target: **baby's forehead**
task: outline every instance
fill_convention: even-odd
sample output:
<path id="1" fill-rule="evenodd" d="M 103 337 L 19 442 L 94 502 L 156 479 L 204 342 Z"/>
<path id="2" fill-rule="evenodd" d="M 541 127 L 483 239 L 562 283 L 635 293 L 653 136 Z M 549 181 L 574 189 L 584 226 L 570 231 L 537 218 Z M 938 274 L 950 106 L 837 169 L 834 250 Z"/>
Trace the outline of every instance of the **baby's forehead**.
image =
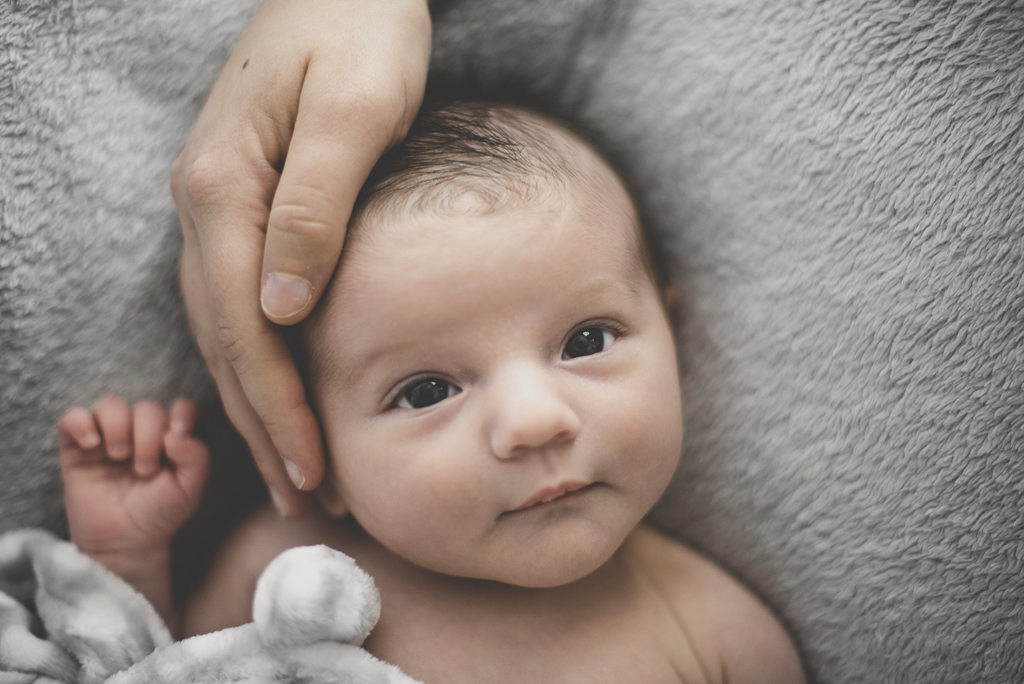
<path id="1" fill-rule="evenodd" d="M 497 281 L 508 283 L 504 292 L 521 292 L 524 298 L 514 300 L 529 307 L 557 300 L 565 302 L 577 282 L 566 282 L 564 273 L 582 271 L 613 289 L 587 290 L 582 298 L 590 305 L 613 290 L 635 298 L 647 284 L 655 284 L 645 266 L 632 205 L 612 196 L 593 198 L 560 190 L 495 208 L 468 194 L 442 211 L 430 209 L 376 217 L 374 224 L 365 225 L 358 238 L 347 243 L 340 268 L 305 329 L 306 355 L 314 374 L 340 362 L 354 348 L 333 346 L 341 329 L 347 339 L 357 321 L 373 320 L 375 326 L 395 327 L 408 333 L 420 320 L 433 335 L 437 322 L 453 316 L 451 329 L 473 325 L 472 319 L 457 305 L 467 290 L 479 294 L 467 296 L 476 301 Z M 531 315 L 531 311 L 520 309 L 506 311 L 511 318 Z M 408 302 L 419 301 L 421 306 L 410 313 Z M 531 272 L 529 279 L 517 278 L 513 274 Z M 540 261 L 546 265 L 542 271 L 531 271 Z"/>
<path id="2" fill-rule="evenodd" d="M 370 268 L 376 263 L 392 260 L 396 252 L 442 246 L 446 249 L 461 249 L 468 241 L 474 244 L 489 243 L 490 249 L 480 256 L 496 267 L 537 241 L 543 241 L 549 231 L 574 231 L 573 239 L 601 246 L 603 253 L 612 253 L 632 277 L 651 277 L 645 239 L 633 202 L 617 176 L 608 167 L 596 166 L 586 172 L 556 177 L 539 172 L 531 177 L 517 179 L 518 186 L 484 186 L 480 182 L 452 184 L 445 188 L 436 188 L 429 197 L 411 196 L 384 203 L 362 213 L 351 229 L 345 245 L 346 254 L 336 280 L 345 280 L 347 272 Z M 552 249 L 575 253 L 573 240 L 551 242 Z M 524 221 L 524 217 L 545 215 L 546 220 Z"/>

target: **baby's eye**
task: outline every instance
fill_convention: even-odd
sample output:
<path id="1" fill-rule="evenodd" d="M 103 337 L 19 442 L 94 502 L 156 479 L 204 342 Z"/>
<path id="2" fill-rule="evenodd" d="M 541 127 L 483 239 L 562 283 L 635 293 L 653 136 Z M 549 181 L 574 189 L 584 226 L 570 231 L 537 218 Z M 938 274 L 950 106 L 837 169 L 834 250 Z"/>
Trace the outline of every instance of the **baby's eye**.
<path id="1" fill-rule="evenodd" d="M 566 360 L 596 354 L 603 351 L 609 347 L 615 339 L 615 335 L 611 331 L 598 327 L 591 327 L 576 332 L 568 341 L 562 354 L 562 359 Z"/>
<path id="2" fill-rule="evenodd" d="M 402 408 L 420 409 L 428 407 L 461 392 L 461 389 L 443 379 L 437 378 L 427 378 L 415 382 L 404 390 L 395 406 Z"/>

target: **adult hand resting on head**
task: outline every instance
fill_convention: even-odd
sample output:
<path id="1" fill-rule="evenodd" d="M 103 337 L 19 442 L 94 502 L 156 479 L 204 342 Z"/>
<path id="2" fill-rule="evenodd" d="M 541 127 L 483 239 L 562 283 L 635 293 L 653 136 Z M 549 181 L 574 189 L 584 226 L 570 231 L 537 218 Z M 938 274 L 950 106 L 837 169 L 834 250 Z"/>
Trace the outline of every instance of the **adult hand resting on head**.
<path id="1" fill-rule="evenodd" d="M 258 11 L 217 80 L 172 173 L 172 188 L 184 235 L 180 278 L 193 332 L 217 384 L 228 415 L 248 443 L 280 513 L 289 517 L 303 514 L 308 497 L 299 491 L 315 489 L 324 475 L 324 459 L 320 431 L 294 363 L 275 324 L 293 324 L 302 320 L 317 302 L 338 261 L 351 208 L 361 185 L 380 156 L 405 135 L 422 101 L 429 58 L 431 29 L 426 0 L 268 0 Z"/>

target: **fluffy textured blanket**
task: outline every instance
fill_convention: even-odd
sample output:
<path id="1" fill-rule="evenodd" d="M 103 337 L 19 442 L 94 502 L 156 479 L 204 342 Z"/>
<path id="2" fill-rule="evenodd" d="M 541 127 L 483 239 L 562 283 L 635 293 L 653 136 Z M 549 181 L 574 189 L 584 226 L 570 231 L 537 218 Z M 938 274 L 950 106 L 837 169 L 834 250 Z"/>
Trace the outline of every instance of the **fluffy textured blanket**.
<path id="1" fill-rule="evenodd" d="M 0 681 L 4 684 L 182 684 L 295 681 L 317 684 L 411 684 L 418 682 L 359 648 L 380 615 L 379 596 L 372 579 L 347 556 L 324 546 L 294 548 L 280 555 L 266 569 L 258 582 L 253 605 L 254 623 L 174 642 L 160 618 L 144 597 L 68 543 L 42 531 L 16 531 L 0 537 Z"/>
<path id="2" fill-rule="evenodd" d="M 494 87 L 514 82 L 600 132 L 619 153 L 647 219 L 678 258 L 677 278 L 689 305 L 680 335 L 688 407 L 686 449 L 679 474 L 653 520 L 718 560 L 764 597 L 792 630 L 813 680 L 834 684 L 867 681 L 1024 681 L 1024 180 L 1024 13 L 1016 0 L 795 2 L 779 0 L 438 0 L 433 73 Z M 178 229 L 167 185 L 168 172 L 211 83 L 255 6 L 255 0 L 0 0 L 0 449 L 2 526 L 61 528 L 61 496 L 52 433 L 53 420 L 69 405 L 114 390 L 133 397 L 212 396 L 200 359 L 189 340 L 174 282 Z"/>

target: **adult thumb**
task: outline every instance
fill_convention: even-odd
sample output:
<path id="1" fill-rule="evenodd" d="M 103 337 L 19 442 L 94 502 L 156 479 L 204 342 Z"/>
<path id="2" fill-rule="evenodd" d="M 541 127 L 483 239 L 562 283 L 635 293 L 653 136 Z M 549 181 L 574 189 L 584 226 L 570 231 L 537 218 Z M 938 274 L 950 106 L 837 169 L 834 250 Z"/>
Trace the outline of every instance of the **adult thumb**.
<path id="1" fill-rule="evenodd" d="M 404 136 L 422 100 L 422 84 L 398 83 L 399 95 L 371 82 L 365 89 L 335 78 L 328 61 L 311 62 L 303 87 L 294 130 L 268 221 L 261 285 L 261 301 L 264 313 L 275 323 L 287 325 L 301 321 L 315 306 L 331 277 L 339 259 L 350 214 L 362 184 L 382 154 Z"/>

